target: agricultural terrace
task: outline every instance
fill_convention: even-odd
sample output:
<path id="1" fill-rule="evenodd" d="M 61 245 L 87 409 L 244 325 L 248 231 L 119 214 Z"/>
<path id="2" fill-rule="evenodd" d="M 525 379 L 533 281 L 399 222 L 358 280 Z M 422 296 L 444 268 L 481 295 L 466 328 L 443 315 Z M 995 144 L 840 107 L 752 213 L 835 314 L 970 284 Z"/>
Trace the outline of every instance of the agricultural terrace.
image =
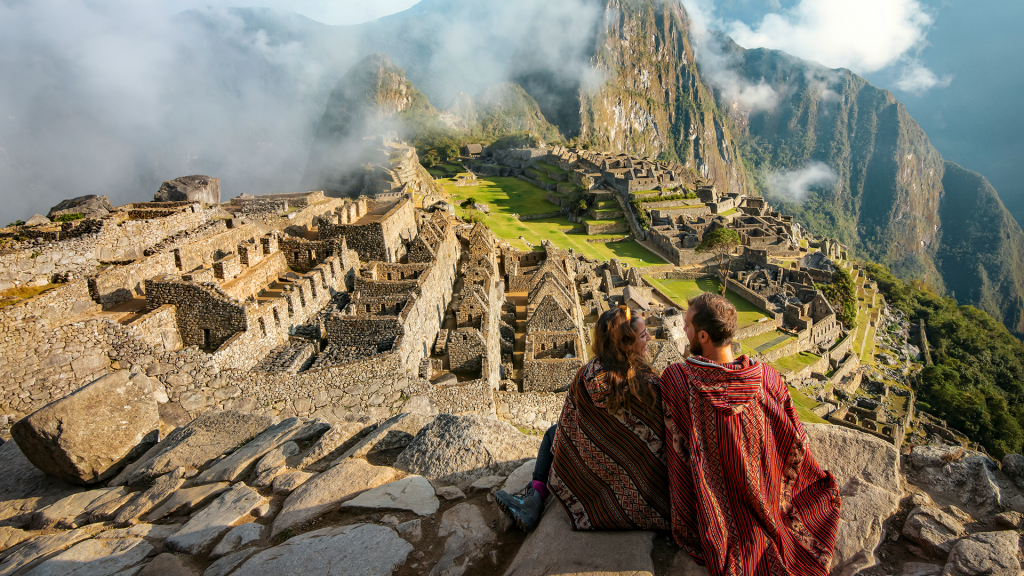
<path id="1" fill-rule="evenodd" d="M 812 412 L 812 409 L 818 405 L 818 403 L 794 388 L 790 387 L 789 391 L 794 403 L 796 410 L 801 421 L 809 423 L 817 423 L 830 424 L 828 422 Z"/>
<path id="2" fill-rule="evenodd" d="M 658 279 L 650 277 L 645 277 L 649 282 L 678 304 L 685 309 L 687 300 L 704 292 L 719 292 L 721 284 L 716 278 L 706 278 L 694 280 Z M 772 319 L 769 315 L 729 289 L 726 294 L 727 299 L 736 307 L 738 314 L 737 328 L 741 328 L 756 323 L 762 319 Z"/>
<path id="3" fill-rule="evenodd" d="M 511 216 L 515 214 L 526 215 L 558 212 L 560 208 L 546 199 L 544 190 L 517 178 L 505 177 L 479 179 L 479 185 L 471 187 L 455 187 L 452 183 L 441 181 L 455 205 L 470 197 L 488 206 L 490 212 L 484 216 L 482 221 L 498 236 L 520 250 L 529 250 L 530 246 L 521 240 L 520 235 L 533 246 L 533 250 L 541 250 L 542 240 L 549 240 L 558 248 L 571 249 L 590 257 L 604 261 L 614 258 L 634 268 L 668 264 L 634 241 L 596 242 L 586 242 L 590 240 L 622 238 L 626 234 L 614 234 L 586 235 L 582 225 L 572 223 L 562 216 L 532 220 L 521 221 Z"/>

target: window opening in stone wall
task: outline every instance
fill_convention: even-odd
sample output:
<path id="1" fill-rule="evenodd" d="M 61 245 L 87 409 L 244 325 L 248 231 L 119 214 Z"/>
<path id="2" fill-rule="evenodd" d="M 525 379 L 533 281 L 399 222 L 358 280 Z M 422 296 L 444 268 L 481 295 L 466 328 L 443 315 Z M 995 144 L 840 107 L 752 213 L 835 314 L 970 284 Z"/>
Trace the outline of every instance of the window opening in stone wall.
<path id="1" fill-rule="evenodd" d="M 306 303 L 304 294 L 302 286 L 298 286 L 297 292 L 298 292 L 301 307 L 304 308 L 306 307 Z"/>
<path id="2" fill-rule="evenodd" d="M 299 251 L 295 251 L 294 253 L 293 251 L 293 257 L 294 261 L 298 262 L 299 260 L 299 255 L 300 255 Z"/>
<path id="3" fill-rule="evenodd" d="M 258 322 L 263 337 L 266 337 L 267 335 L 264 319 L 259 317 Z"/>
<path id="4" fill-rule="evenodd" d="M 276 326 L 279 327 L 281 326 L 281 323 L 278 311 L 276 308 L 272 311 Z"/>
<path id="5" fill-rule="evenodd" d="M 317 297 L 316 282 L 316 278 L 317 277 L 313 276 L 310 279 L 310 287 L 313 299 L 315 300 L 318 296 Z"/>

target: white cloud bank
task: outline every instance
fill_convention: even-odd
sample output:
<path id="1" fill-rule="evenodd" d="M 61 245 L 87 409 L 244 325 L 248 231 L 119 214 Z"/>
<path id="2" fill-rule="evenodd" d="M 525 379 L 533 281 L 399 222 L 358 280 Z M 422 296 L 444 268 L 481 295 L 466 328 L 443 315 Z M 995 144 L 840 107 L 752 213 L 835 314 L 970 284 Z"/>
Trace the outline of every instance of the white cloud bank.
<path id="1" fill-rule="evenodd" d="M 813 161 L 807 164 L 801 169 L 785 171 L 778 171 L 770 173 L 766 179 L 771 196 L 795 203 L 802 203 L 812 189 L 827 187 L 835 184 L 838 178 L 837 174 L 827 165 L 821 162 Z"/>

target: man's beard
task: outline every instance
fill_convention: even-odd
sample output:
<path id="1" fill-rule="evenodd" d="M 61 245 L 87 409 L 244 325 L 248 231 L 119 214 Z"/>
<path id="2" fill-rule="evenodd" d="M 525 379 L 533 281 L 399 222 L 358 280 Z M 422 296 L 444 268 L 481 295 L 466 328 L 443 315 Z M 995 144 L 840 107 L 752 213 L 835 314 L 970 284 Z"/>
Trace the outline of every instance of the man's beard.
<path id="1" fill-rule="evenodd" d="M 700 341 L 696 342 L 690 342 L 689 349 L 691 356 L 703 356 L 703 352 L 702 347 Z"/>

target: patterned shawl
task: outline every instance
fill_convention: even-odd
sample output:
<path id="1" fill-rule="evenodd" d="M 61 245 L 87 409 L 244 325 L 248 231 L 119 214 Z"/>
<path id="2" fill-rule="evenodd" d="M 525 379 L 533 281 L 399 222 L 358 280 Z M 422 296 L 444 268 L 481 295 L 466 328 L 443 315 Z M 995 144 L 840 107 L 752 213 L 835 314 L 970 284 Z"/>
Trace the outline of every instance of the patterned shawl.
<path id="1" fill-rule="evenodd" d="M 630 412 L 614 416 L 607 411 L 606 402 L 610 392 L 608 374 L 596 358 L 580 369 L 570 387 L 558 423 L 553 447 L 554 459 L 547 486 L 567 511 L 573 530 L 669 529 L 670 506 L 664 436 L 664 419 L 660 398 L 653 408 L 637 400 L 630 401 Z M 649 377 L 657 399 L 658 395 L 657 378 L 653 374 Z"/>
<path id="2" fill-rule="evenodd" d="M 669 367 L 660 378 L 665 411 L 672 510 L 672 532 L 677 543 L 707 567 L 712 576 L 769 575 L 827 576 L 831 564 L 840 514 L 841 497 L 834 477 L 821 469 L 808 448 L 806 436 L 784 382 L 773 368 L 741 356 L 736 362 L 722 366 L 699 356 Z"/>

